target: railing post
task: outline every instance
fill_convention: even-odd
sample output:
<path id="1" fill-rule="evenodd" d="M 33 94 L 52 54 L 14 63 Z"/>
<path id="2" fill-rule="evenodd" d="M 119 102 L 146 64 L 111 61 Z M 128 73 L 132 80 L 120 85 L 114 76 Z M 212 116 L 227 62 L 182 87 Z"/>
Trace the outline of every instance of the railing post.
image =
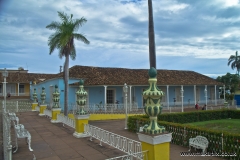
<path id="1" fill-rule="evenodd" d="M 79 89 L 76 93 L 77 97 L 77 103 L 80 107 L 79 109 L 78 107 L 76 114 L 74 115 L 75 117 L 75 133 L 74 131 L 73 136 L 77 138 L 85 137 L 89 136 L 84 133 L 84 125 L 87 124 L 90 116 L 87 112 L 84 111 L 84 105 L 86 105 L 86 99 L 87 93 L 84 89 L 83 83 L 84 85 L 84 80 L 80 80 L 79 83 Z"/>
<path id="2" fill-rule="evenodd" d="M 18 112 L 18 100 L 16 103 L 16 112 Z"/>
<path id="3" fill-rule="evenodd" d="M 38 105 L 37 101 L 37 97 L 36 88 L 34 88 L 34 91 L 33 96 L 34 102 L 32 104 L 32 111 L 36 111 L 36 106 Z"/>
<path id="4" fill-rule="evenodd" d="M 170 158 L 170 144 L 172 137 L 172 133 L 166 132 L 165 127 L 163 126 L 158 125 L 157 118 L 159 117 L 157 117 L 162 111 L 161 102 L 161 98 L 164 94 L 157 86 L 157 70 L 153 67 L 152 66 L 148 72 L 149 78 L 148 83 L 149 81 L 149 88 L 142 93 L 144 100 L 144 109 L 150 120 L 150 123 L 143 126 L 143 132 L 138 132 L 138 137 L 141 142 L 142 147 L 142 151 L 144 151 L 149 150 L 148 155 L 149 159 L 154 160 L 169 160 Z M 151 6 L 151 1 L 148 1 L 150 4 Z"/>
<path id="5" fill-rule="evenodd" d="M 39 116 L 44 116 L 45 115 L 44 112 L 45 108 L 46 110 L 47 105 L 45 103 L 46 96 L 45 89 L 46 88 L 42 87 L 41 100 L 41 105 L 39 106 L 40 108 L 39 113 L 40 111 Z"/>

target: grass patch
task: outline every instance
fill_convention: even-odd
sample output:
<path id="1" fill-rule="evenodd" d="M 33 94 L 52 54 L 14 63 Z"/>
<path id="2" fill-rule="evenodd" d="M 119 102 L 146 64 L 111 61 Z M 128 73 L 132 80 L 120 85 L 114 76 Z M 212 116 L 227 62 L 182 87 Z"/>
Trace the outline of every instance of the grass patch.
<path id="1" fill-rule="evenodd" d="M 231 133 L 235 133 L 239 134 L 240 132 L 240 119 L 224 119 L 220 120 L 216 120 L 206 121 L 190 123 L 184 123 L 188 125 L 195 126 L 205 128 L 206 128 L 219 131 L 225 131 Z"/>

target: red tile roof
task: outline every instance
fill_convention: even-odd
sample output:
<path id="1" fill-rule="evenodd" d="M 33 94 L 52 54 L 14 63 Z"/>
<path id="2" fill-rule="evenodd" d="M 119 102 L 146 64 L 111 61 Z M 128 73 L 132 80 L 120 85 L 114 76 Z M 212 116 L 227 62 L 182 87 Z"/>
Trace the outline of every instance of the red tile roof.
<path id="1" fill-rule="evenodd" d="M 137 69 L 115 68 L 83 66 L 77 65 L 69 68 L 69 78 L 77 78 L 81 79 L 81 78 L 85 79 L 85 85 L 122 85 L 126 83 L 129 85 L 148 85 L 148 69 Z M 224 85 L 211 78 L 193 71 L 171 70 L 158 70 L 157 78 L 158 80 L 157 84 L 160 85 Z M 26 73 L 8 73 L 7 82 L 12 83 L 27 83 L 35 81 L 38 83 L 44 80 L 48 80 L 50 79 L 63 77 L 63 72 L 56 74 L 48 74 Z M 3 79 L 2 74 L 0 74 L 0 78 Z"/>
<path id="2" fill-rule="evenodd" d="M 123 85 L 125 82 L 129 85 L 144 85 L 148 84 L 148 70 L 146 69 L 137 69 L 115 68 L 94 67 L 84 66 L 76 66 L 78 65 L 71 67 L 69 70 L 69 77 L 76 78 L 82 78 L 86 79 L 85 81 L 85 85 Z M 193 71 L 171 70 L 158 70 L 158 74 L 157 77 L 158 81 L 157 84 L 160 85 L 222 85 L 224 84 L 220 83 L 213 79 L 207 76 L 198 73 Z"/>

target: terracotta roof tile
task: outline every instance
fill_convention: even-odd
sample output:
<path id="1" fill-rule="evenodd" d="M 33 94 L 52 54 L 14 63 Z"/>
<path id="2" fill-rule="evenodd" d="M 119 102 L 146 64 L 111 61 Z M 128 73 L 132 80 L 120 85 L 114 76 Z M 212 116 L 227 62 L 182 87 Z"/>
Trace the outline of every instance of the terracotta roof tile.
<path id="1" fill-rule="evenodd" d="M 69 69 L 69 77 L 76 78 L 82 78 L 86 79 L 85 84 L 88 85 L 123 85 L 125 82 L 129 85 L 146 85 L 148 82 L 148 70 L 146 69 L 137 69 L 115 68 L 93 67 L 85 66 L 74 66 Z M 224 84 L 218 82 L 215 80 L 211 78 L 193 71 L 171 70 L 158 70 L 158 74 L 157 77 L 158 81 L 157 84 L 160 85 L 222 85 Z"/>
<path id="2" fill-rule="evenodd" d="M 85 85 L 123 85 L 125 82 L 129 85 L 144 85 L 148 84 L 148 69 L 136 69 L 116 68 L 83 66 L 77 65 L 69 68 L 69 78 L 81 78 L 85 79 Z M 211 78 L 193 71 L 171 70 L 158 70 L 157 80 L 158 79 L 157 85 L 162 85 L 224 85 Z M 63 72 L 56 74 L 48 74 L 26 73 L 8 73 L 7 82 L 12 83 L 27 83 L 35 81 L 38 83 L 42 80 L 46 80 L 56 78 L 63 77 Z M 0 74 L 0 78 L 3 79 L 2 74 Z"/>
<path id="3" fill-rule="evenodd" d="M 17 72 L 15 73 L 9 72 L 7 77 L 6 80 L 8 83 L 29 83 L 31 81 L 36 81 L 37 83 L 42 81 L 39 79 L 46 79 L 44 80 L 55 78 L 59 76 L 56 74 L 45 74 L 29 73 L 17 73 Z M 0 78 L 3 79 L 2 74 L 0 74 Z"/>

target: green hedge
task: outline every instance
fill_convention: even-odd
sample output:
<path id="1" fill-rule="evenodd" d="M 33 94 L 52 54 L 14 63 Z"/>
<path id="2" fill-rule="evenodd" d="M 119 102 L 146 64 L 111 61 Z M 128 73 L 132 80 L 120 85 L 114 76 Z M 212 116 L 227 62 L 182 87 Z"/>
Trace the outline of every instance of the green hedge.
<path id="1" fill-rule="evenodd" d="M 176 113 L 169 113 L 161 114 L 158 116 L 158 120 L 163 121 L 178 123 L 189 123 L 203 121 L 213 120 L 224 119 L 229 118 L 240 119 L 240 111 L 236 110 L 222 109 L 221 110 L 217 110 L 201 111 L 190 112 Z"/>
<path id="2" fill-rule="evenodd" d="M 202 111 L 182 113 L 161 114 L 158 118 L 162 121 L 158 121 L 159 125 L 164 126 L 168 132 L 172 132 L 172 143 L 183 146 L 188 147 L 189 143 L 189 138 L 194 137 L 201 135 L 207 138 L 209 142 L 208 148 L 207 152 L 224 153 L 236 153 L 238 157 L 231 157 L 225 156 L 224 158 L 236 160 L 240 159 L 240 134 L 234 134 L 226 132 L 216 131 L 212 130 L 208 128 L 201 128 L 180 123 L 189 123 L 193 122 L 213 120 L 230 118 L 235 119 L 240 119 L 240 111 L 235 110 L 231 110 L 223 109 L 225 110 L 206 111 Z M 128 127 L 129 131 L 138 132 L 140 127 L 145 125 L 149 123 L 149 119 L 147 115 L 143 116 L 137 115 L 139 116 L 132 116 L 128 118 Z M 177 121 L 179 123 L 173 123 Z"/>

